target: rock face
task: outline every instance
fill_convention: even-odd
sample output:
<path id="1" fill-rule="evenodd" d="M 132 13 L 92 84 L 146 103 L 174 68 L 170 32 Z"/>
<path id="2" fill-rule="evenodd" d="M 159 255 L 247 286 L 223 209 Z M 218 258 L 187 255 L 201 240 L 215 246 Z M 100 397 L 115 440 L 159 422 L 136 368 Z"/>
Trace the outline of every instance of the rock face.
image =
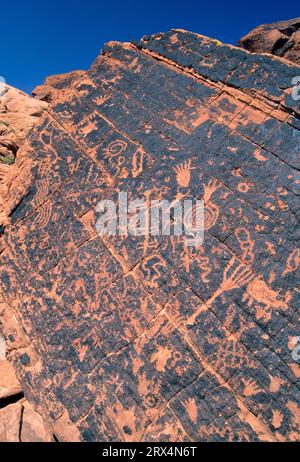
<path id="1" fill-rule="evenodd" d="M 7 222 L 6 203 L 6 198 L 7 190 L 14 176 L 14 169 L 10 166 L 15 162 L 16 154 L 20 147 L 24 142 L 28 133 L 31 128 L 37 121 L 47 106 L 46 102 L 37 100 L 14 88 L 8 85 L 2 85 L 0 96 L 0 226 Z"/>
<path id="2" fill-rule="evenodd" d="M 49 442 L 53 441 L 51 432 L 47 429 L 45 427 L 41 417 L 33 410 L 28 402 L 25 399 L 0 409 L 0 442 Z"/>
<path id="3" fill-rule="evenodd" d="M 21 386 L 15 375 L 12 364 L 5 360 L 0 360 L 0 442 L 48 442 L 53 441 L 53 435 L 50 428 L 44 422 L 41 416 L 33 410 L 29 403 L 23 396 Z"/>
<path id="4" fill-rule="evenodd" d="M 15 154 L 24 141 L 30 128 L 31 128 L 47 107 L 47 103 L 37 100 L 14 88 L 6 84 L 4 88 L 1 92 L 0 103 L 0 162 L 8 164 L 12 164 L 15 159 Z"/>
<path id="5" fill-rule="evenodd" d="M 15 375 L 12 364 L 5 360 L 0 360 L 0 399 L 7 398 L 18 394 L 22 392 L 20 384 Z"/>
<path id="6" fill-rule="evenodd" d="M 252 52 L 261 53 L 270 53 L 287 59 L 295 63 L 300 64 L 300 17 L 291 20 L 278 22 L 270 24 L 265 24 L 257 27 L 251 31 L 239 41 L 239 46 L 240 46 Z"/>
<path id="7" fill-rule="evenodd" d="M 295 350 L 299 330 L 297 281 L 300 255 L 296 242 L 299 236 L 299 103 L 292 98 L 292 80 L 299 68 L 275 57 L 258 56 L 190 32 L 174 30 L 141 39 L 140 43 L 108 43 L 89 71 L 54 79 L 36 93 L 52 102 L 19 151 L 14 168 L 14 182 L 19 185 L 17 192 L 8 188 L 6 198 L 10 219 L 3 238 L 0 259 L 4 309 L 2 317 L 10 355 L 27 398 L 49 423 L 59 440 L 108 441 L 299 441 L 299 363 Z M 188 247 L 186 236 L 149 236 L 149 216 L 143 225 L 145 235 L 98 235 L 94 225 L 101 214 L 96 205 L 101 199 L 117 200 L 119 192 L 128 192 L 128 200 L 143 198 L 149 206 L 150 200 L 205 199 L 205 233 L 202 245 Z"/>

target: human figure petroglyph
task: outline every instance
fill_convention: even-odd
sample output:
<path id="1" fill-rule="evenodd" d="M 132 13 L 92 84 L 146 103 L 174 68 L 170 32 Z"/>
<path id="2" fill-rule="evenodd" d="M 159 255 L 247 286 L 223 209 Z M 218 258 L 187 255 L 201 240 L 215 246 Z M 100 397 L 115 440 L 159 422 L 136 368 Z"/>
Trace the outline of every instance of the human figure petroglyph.
<path id="1" fill-rule="evenodd" d="M 287 260 L 286 268 L 285 269 L 282 273 L 282 275 L 283 277 L 290 273 L 298 270 L 300 266 L 300 248 L 296 248 L 298 249 L 293 250 L 291 254 L 289 256 Z"/>
<path id="2" fill-rule="evenodd" d="M 150 361 L 155 363 L 156 367 L 156 368 L 159 372 L 163 372 L 166 368 L 167 362 L 171 359 L 173 352 L 173 350 L 167 346 L 166 347 L 162 346 L 159 345 L 158 350 L 152 354 Z"/>
<path id="3" fill-rule="evenodd" d="M 251 281 L 255 277 L 251 268 L 239 263 L 235 257 L 232 257 L 225 269 L 223 275 L 223 279 L 220 285 L 210 298 L 193 313 L 187 320 L 187 325 L 190 326 L 194 325 L 198 316 L 205 307 L 209 307 L 213 304 L 216 299 L 224 293 L 243 286 Z"/>
<path id="4" fill-rule="evenodd" d="M 201 273 L 200 278 L 201 276 L 202 281 L 208 283 L 209 281 L 208 276 L 211 272 L 209 257 L 206 255 L 204 250 L 202 246 L 195 247 L 191 248 L 192 247 L 187 246 L 185 240 L 183 240 L 183 250 L 181 260 L 182 260 L 182 264 L 186 272 L 189 273 L 190 271 L 191 262 L 195 262 L 199 267 L 201 269 Z"/>
<path id="5" fill-rule="evenodd" d="M 251 234 L 245 227 L 241 227 L 237 229 L 236 228 L 235 233 L 234 233 L 239 243 L 242 253 L 241 260 L 246 264 L 252 264 L 254 260 L 254 255 L 253 251 L 254 247 L 254 242 L 251 238 Z"/>

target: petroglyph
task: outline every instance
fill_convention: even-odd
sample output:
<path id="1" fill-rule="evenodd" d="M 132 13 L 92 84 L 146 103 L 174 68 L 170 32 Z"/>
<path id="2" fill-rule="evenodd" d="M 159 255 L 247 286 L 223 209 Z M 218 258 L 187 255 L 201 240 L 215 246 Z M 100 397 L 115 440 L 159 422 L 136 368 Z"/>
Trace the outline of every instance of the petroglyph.
<path id="1" fill-rule="evenodd" d="M 298 304 L 299 239 L 299 106 L 290 96 L 289 84 L 297 69 L 277 57 L 257 55 L 190 32 L 175 30 L 146 37 L 137 43 L 107 43 L 89 71 L 54 77 L 37 91 L 52 94 L 50 106 L 28 138 L 6 180 L 0 179 L 5 190 L 5 228 L 0 228 L 0 257 L 1 317 L 9 356 L 23 385 L 25 393 L 45 415 L 58 439 L 76 441 L 299 441 L 299 416 L 298 381 L 300 370 L 293 340 L 299 336 Z M 96 207 L 102 201 L 117 202 L 120 192 L 127 191 L 129 199 L 144 201 L 144 210 L 150 210 L 151 201 L 204 200 L 204 238 L 198 246 L 189 247 L 183 235 L 151 234 L 151 214 L 137 218 L 134 206 L 129 207 L 128 225 L 140 229 L 140 235 L 127 232 L 118 212 L 115 224 L 122 231 L 109 236 L 96 233 L 99 214 L 106 211 L 108 220 L 120 210 Z M 174 208 L 169 215 L 172 227 L 177 222 Z M 190 209 L 188 218 L 195 222 L 196 209 Z"/>
<path id="2" fill-rule="evenodd" d="M 207 301 L 205 304 L 207 306 L 211 306 L 215 301 L 219 297 L 224 293 L 244 286 L 246 284 L 247 284 L 255 277 L 251 268 L 247 267 L 243 264 L 239 264 L 235 257 L 232 257 L 230 261 L 226 267 L 223 274 L 223 279 L 219 287 Z M 187 321 L 187 325 L 190 326 L 196 322 L 198 315 L 202 310 L 202 306 L 200 306 L 193 315 L 189 317 Z"/>

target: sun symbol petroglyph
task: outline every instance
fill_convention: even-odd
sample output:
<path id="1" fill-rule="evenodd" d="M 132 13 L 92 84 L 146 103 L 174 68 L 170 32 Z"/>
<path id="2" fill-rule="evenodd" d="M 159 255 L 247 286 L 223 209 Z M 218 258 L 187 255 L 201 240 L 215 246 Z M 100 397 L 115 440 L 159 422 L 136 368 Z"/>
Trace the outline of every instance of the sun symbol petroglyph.
<path id="1" fill-rule="evenodd" d="M 186 161 L 173 168 L 176 174 L 176 178 L 178 185 L 186 188 L 189 186 L 191 174 L 191 161 L 190 159 Z"/>
<path id="2" fill-rule="evenodd" d="M 214 365 L 221 374 L 226 374 L 229 368 L 237 369 L 243 366 L 248 366 L 252 365 L 251 359 L 243 353 L 243 349 L 241 348 L 240 343 L 235 340 L 231 338 L 227 338 L 227 340 L 224 344 L 223 348 L 218 349 L 216 353 L 216 361 Z"/>
<path id="3" fill-rule="evenodd" d="M 223 279 L 219 287 L 207 301 L 204 305 L 202 305 L 188 318 L 187 323 L 188 326 L 194 325 L 199 314 L 200 314 L 204 307 L 211 306 L 218 297 L 224 293 L 243 286 L 251 281 L 255 277 L 252 270 L 248 267 L 238 262 L 235 257 L 232 257 L 224 271 L 223 275 Z"/>
<path id="4" fill-rule="evenodd" d="M 220 185 L 216 179 L 211 179 L 208 184 L 203 186 L 204 188 L 203 201 L 204 199 L 204 230 L 208 230 L 215 225 L 218 219 L 219 215 L 219 207 L 211 200 L 213 195 L 220 187 Z"/>
<path id="5" fill-rule="evenodd" d="M 249 185 L 247 183 L 243 182 L 242 182 L 238 184 L 237 188 L 239 192 L 245 193 L 249 191 Z"/>
<path id="6" fill-rule="evenodd" d="M 99 96 L 96 98 L 95 98 L 94 102 L 95 102 L 97 106 L 100 106 L 103 105 L 108 99 L 109 101 L 110 95 L 107 94 L 105 95 L 106 94 Z"/>

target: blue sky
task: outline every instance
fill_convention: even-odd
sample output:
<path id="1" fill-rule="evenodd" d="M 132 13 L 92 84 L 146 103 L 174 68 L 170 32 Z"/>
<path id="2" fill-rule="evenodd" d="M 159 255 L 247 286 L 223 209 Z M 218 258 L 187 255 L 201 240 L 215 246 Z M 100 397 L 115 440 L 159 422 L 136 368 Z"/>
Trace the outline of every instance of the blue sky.
<path id="1" fill-rule="evenodd" d="M 224 1 L 214 0 L 210 1 L 190 0 L 104 0 L 48 0 L 41 1 L 33 0 L 23 1 L 8 0 L 1 3 L 0 12 L 1 17 L 0 36 L 1 43 L 0 66 L 0 75 L 4 76 L 8 83 L 29 93 L 37 85 L 43 82 L 46 76 L 78 69 L 87 69 L 95 58 L 105 42 L 111 40 L 128 41 L 139 38 L 144 35 L 167 30 L 171 28 L 182 28 L 220 39 L 224 42 L 235 44 L 237 40 L 255 26 L 264 23 L 300 16 L 299 0 L 291 0 L 284 2 L 278 0 Z"/>

